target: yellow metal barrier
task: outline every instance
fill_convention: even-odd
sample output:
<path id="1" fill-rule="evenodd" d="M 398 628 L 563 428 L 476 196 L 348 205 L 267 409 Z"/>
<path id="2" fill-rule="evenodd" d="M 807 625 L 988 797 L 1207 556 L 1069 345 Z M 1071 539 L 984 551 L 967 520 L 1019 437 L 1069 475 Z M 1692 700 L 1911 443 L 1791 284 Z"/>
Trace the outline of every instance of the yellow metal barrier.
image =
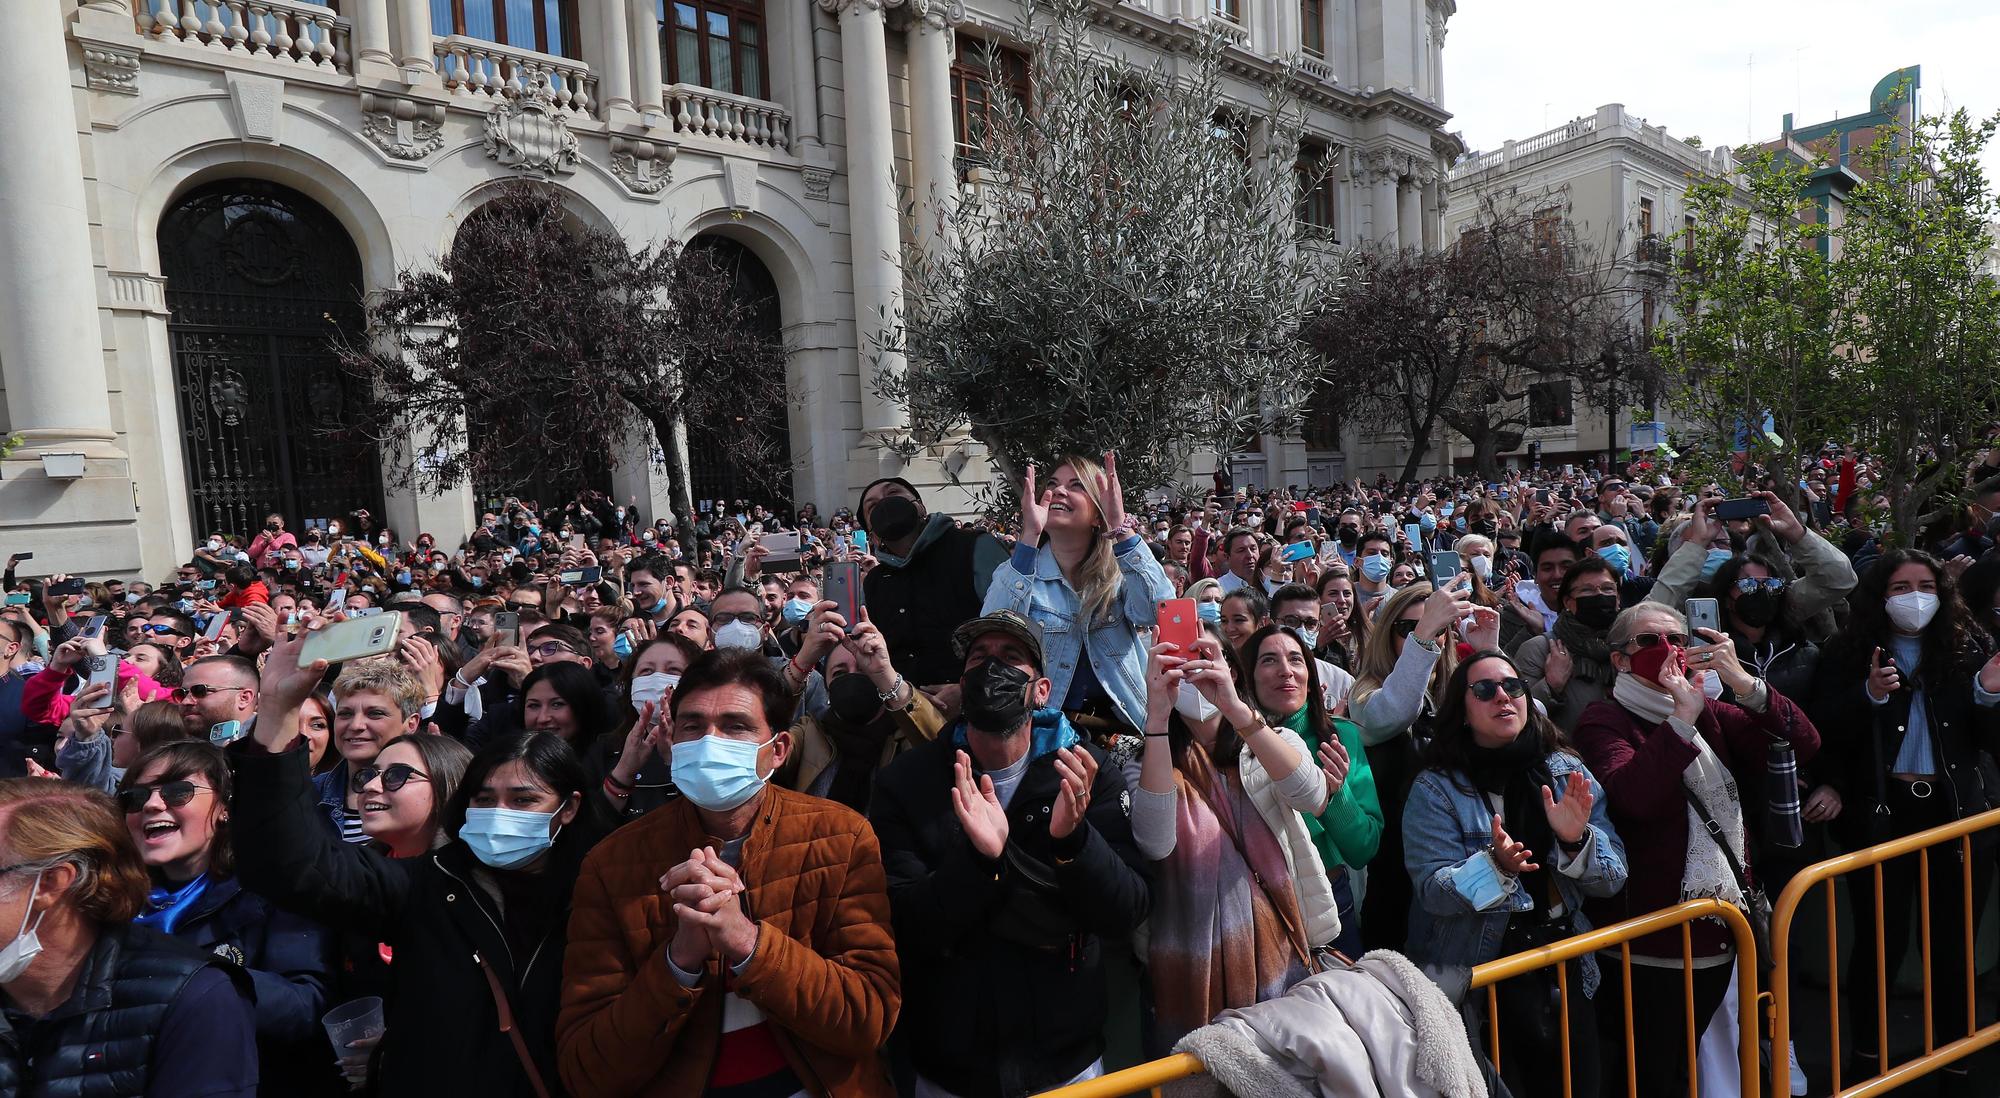
<path id="1" fill-rule="evenodd" d="M 1700 918 L 1718 918 L 1730 929 L 1737 950 L 1740 1032 L 1739 1043 L 1742 1094 L 1752 1096 L 1759 1094 L 1759 1049 L 1756 1029 L 1757 969 L 1754 937 L 1748 919 L 1736 908 L 1714 899 L 1692 901 L 1566 939 L 1550 945 L 1483 964 L 1472 969 L 1470 990 L 1487 990 L 1491 1029 L 1489 1054 L 1496 1070 L 1500 1067 L 1495 985 L 1505 980 L 1617 946 L 1626 971 L 1624 1008 L 1626 1047 L 1631 1048 L 1630 941 L 1681 926 L 1684 959 L 1692 952 L 1688 926 Z M 1040 1098 L 1117 1098 L 1149 1092 L 1158 1098 L 1160 1086 L 1205 1071 L 1197 1056 L 1177 1054 L 1044 1093 Z M 1568 1091 L 1568 988 L 1563 968 L 1557 969 L 1566 1096 Z M 1698 1025 L 1690 1018 L 1688 1051 L 1691 1087 L 1699 1087 L 1695 1065 L 1697 1043 L 1705 1021 Z M 1627 1055 L 1627 1092 L 1637 1093 L 1632 1057 Z M 1686 1002 L 1690 1016 L 1693 1010 L 1692 967 L 1687 968 Z"/>
<path id="2" fill-rule="evenodd" d="M 1771 1006 L 1773 1050 L 1785 1049 L 1791 1034 L 1790 985 L 1791 973 L 1790 930 L 1800 907 L 1811 889 L 1824 884 L 1829 980 L 1829 1020 L 1833 1098 L 1862 1098 L 1885 1093 L 2000 1041 L 2000 1023 L 1976 1029 L 1973 866 L 1972 835 L 2000 825 L 2000 809 L 1993 810 L 1814 864 L 1798 873 L 1780 896 L 1774 910 L 1771 934 L 1775 965 Z M 1922 957 L 1924 1054 L 1854 1086 L 1842 1089 L 1839 1005 L 1840 964 L 1833 880 L 1856 870 L 1873 870 L 1877 974 L 1877 1050 L 1887 1068 L 1887 1000 L 1892 973 L 1883 972 L 1883 914 L 1882 863 L 1911 853 L 1919 857 L 1919 920 Z M 1964 899 L 1963 928 L 1966 963 L 1967 1018 L 1974 1031 L 1940 1047 L 1936 1045 L 1932 1014 L 1930 848 L 1955 843 L 1959 846 Z M 1789 1094 L 1785 1056 L 1772 1055 L 1772 1094 Z"/>

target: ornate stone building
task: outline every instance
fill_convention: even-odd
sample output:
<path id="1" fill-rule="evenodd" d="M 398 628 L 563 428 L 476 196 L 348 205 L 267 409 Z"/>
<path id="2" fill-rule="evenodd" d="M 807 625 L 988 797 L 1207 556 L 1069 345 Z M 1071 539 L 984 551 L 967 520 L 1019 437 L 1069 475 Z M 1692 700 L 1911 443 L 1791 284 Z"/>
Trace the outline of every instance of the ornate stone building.
<path id="1" fill-rule="evenodd" d="M 0 464 L 0 552 L 35 551 L 37 571 L 163 575 L 210 531 L 247 532 L 275 509 L 295 526 L 365 505 L 400 532 L 456 540 L 476 518 L 478 491 L 423 498 L 394 490 L 384 472 L 410 460 L 339 432 L 348 389 L 327 348 L 331 334 L 359 335 L 359 298 L 450 249 L 455 229 L 506 180 L 533 178 L 559 190 L 574 217 L 642 242 L 671 238 L 714 249 L 788 342 L 790 495 L 830 510 L 885 472 L 937 484 L 944 455 L 902 459 L 881 444 L 902 430 L 902 411 L 873 393 L 873 320 L 897 309 L 908 196 L 956 186 L 968 115 L 1016 76 L 985 73 L 971 39 L 1011 40 L 1020 11 L 1006 0 L 566 0 L 13 0 L 0 6 L 0 55 L 16 89 L 0 117 L 0 350 L 5 426 L 20 442 Z M 1334 158 L 1334 177 L 1304 208 L 1348 244 L 1437 242 L 1444 166 L 1461 148 L 1443 129 L 1442 42 L 1455 0 L 1100 0 L 1094 14 L 1108 45 L 1135 56 L 1183 51 L 1200 23 L 1220 23 L 1232 36 L 1229 93 L 1247 109 L 1263 101 L 1259 84 L 1294 54 L 1314 155 Z M 1338 435 L 1322 424 L 1238 459 L 1239 479 L 1299 482 L 1351 472 Z M 645 452 L 607 452 L 600 487 L 665 505 L 665 484 Z M 695 497 L 751 494 L 727 469 L 708 468 L 695 447 Z"/>

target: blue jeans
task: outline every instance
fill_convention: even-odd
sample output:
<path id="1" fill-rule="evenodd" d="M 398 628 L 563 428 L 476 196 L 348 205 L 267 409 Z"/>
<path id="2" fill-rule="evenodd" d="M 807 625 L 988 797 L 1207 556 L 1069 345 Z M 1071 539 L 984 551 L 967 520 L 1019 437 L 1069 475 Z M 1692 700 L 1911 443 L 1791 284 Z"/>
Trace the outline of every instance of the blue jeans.
<path id="1" fill-rule="evenodd" d="M 1358 960 L 1363 953 L 1360 923 L 1356 911 L 1351 882 L 1350 870 L 1343 866 L 1334 868 L 1329 874 L 1333 896 L 1336 904 L 1341 930 L 1330 946 L 1351 960 Z"/>

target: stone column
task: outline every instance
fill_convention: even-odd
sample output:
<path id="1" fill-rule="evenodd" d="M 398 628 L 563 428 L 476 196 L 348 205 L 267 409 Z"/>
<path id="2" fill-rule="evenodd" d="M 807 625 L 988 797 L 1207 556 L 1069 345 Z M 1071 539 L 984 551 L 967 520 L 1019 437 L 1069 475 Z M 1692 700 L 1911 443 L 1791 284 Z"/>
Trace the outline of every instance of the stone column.
<path id="1" fill-rule="evenodd" d="M 1384 153 L 1369 158 L 1368 169 L 1372 175 L 1373 199 L 1371 214 L 1371 225 L 1374 243 L 1386 250 L 1395 251 L 1401 244 L 1398 234 L 1397 195 L 1397 173 Z"/>
<path id="2" fill-rule="evenodd" d="M 1442 246 L 1441 198 L 1443 184 L 1441 172 L 1436 167 L 1430 167 L 1421 172 L 1420 212 L 1424 244 L 1426 250 L 1435 250 Z"/>
<path id="3" fill-rule="evenodd" d="M 653 0 L 627 0 L 632 67 L 632 105 L 642 116 L 648 126 L 661 125 L 665 118 L 659 17 Z"/>
<path id="4" fill-rule="evenodd" d="M 864 445 L 897 435 L 908 426 L 903 407 L 877 393 L 872 380 L 881 369 L 900 371 L 906 367 L 900 354 L 878 354 L 881 332 L 899 322 L 901 303 L 900 230 L 888 83 L 885 26 L 880 0 L 817 0 L 823 7 L 837 11 L 841 30 L 849 201 L 856 332 L 861 400 Z"/>
<path id="5" fill-rule="evenodd" d="M 790 6 L 790 18 L 795 22 L 786 38 L 792 101 L 786 104 L 792 116 L 794 152 L 822 145 L 819 129 L 818 78 L 816 59 L 816 9 L 814 5 L 801 3 Z"/>
<path id="6" fill-rule="evenodd" d="M 928 254 L 951 238 L 951 216 L 957 198 L 956 149 L 950 81 L 954 47 L 952 26 L 964 17 L 963 7 L 955 0 L 912 0 L 912 18 L 907 34 L 910 85 L 912 189 L 916 212 L 916 238 Z"/>
<path id="7" fill-rule="evenodd" d="M 392 0 L 402 81 L 409 87 L 428 82 L 435 73 L 430 10 L 428 0 Z"/>
<path id="8" fill-rule="evenodd" d="M 381 78 L 394 76 L 396 65 L 392 50 L 388 0 L 357 0 L 345 10 L 353 21 L 352 44 L 355 57 L 355 70 L 358 75 Z"/>
<path id="9" fill-rule="evenodd" d="M 1404 247 L 1421 248 L 1425 242 L 1421 211 L 1421 194 L 1419 185 L 1415 177 L 1407 177 L 1398 185 L 1398 204 L 1399 238 Z"/>
<path id="10" fill-rule="evenodd" d="M 119 457 L 112 423 L 78 131 L 61 6 L 47 3 L 0 4 L 0 67 L 10 74 L 13 102 L 0 115 L 0 147 L 16 152 L 0 159 L 0 251 L 9 261 L 0 265 L 0 364 L 10 431 L 24 439 L 23 451 L 82 451 L 92 456 Z"/>
<path id="11" fill-rule="evenodd" d="M 597 11 L 599 38 L 596 58 L 592 62 L 592 69 L 599 81 L 598 96 L 604 118 L 615 123 L 633 109 L 632 96 L 633 57 L 629 38 L 630 18 L 615 6 Z"/>

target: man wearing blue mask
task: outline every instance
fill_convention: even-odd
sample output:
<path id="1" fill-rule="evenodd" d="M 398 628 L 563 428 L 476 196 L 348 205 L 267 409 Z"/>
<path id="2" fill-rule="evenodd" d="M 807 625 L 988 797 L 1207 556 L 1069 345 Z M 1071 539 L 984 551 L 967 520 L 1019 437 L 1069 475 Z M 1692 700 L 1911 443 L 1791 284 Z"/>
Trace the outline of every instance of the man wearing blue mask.
<path id="1" fill-rule="evenodd" d="M 574 1094 L 870 1094 L 887 1092 L 879 1052 L 901 1005 L 900 976 L 880 849 L 868 821 L 844 805 L 785 789 L 771 780 L 794 750 L 788 728 L 791 694 L 780 673 L 752 652 L 713 651 L 688 667 L 672 695 L 669 731 L 672 778 L 681 796 L 611 834 L 586 857 L 574 893 L 557 1036 L 561 1080 Z"/>
<path id="2" fill-rule="evenodd" d="M 1396 560 L 1394 542 L 1390 534 L 1381 530 L 1369 530 L 1358 537 L 1353 578 L 1357 600 L 1364 606 L 1371 605 L 1389 591 L 1389 578 Z"/>
<path id="3" fill-rule="evenodd" d="M 1619 584 L 1620 606 L 1631 606 L 1644 599 L 1653 586 L 1653 578 L 1639 574 L 1643 569 L 1643 562 L 1634 558 L 1629 534 L 1623 524 L 1603 524 L 1592 531 L 1589 545 L 1591 552 L 1611 565 L 1617 574 Z"/>
<path id="4" fill-rule="evenodd" d="M 903 1020 L 919 1098 L 989 1098 L 1034 1093 L 1102 1074 L 1108 1004 L 1105 957 L 1150 911 L 1149 872 L 1133 838 L 1127 807 L 1128 791 L 1118 765 L 1074 730 L 1052 703 L 1041 632 L 1034 621 L 1010 610 L 999 610 L 959 626 L 953 640 L 967 667 L 959 682 L 964 719 L 941 737 L 908 750 L 879 774 L 869 814 L 881 838 L 905 983 Z"/>

